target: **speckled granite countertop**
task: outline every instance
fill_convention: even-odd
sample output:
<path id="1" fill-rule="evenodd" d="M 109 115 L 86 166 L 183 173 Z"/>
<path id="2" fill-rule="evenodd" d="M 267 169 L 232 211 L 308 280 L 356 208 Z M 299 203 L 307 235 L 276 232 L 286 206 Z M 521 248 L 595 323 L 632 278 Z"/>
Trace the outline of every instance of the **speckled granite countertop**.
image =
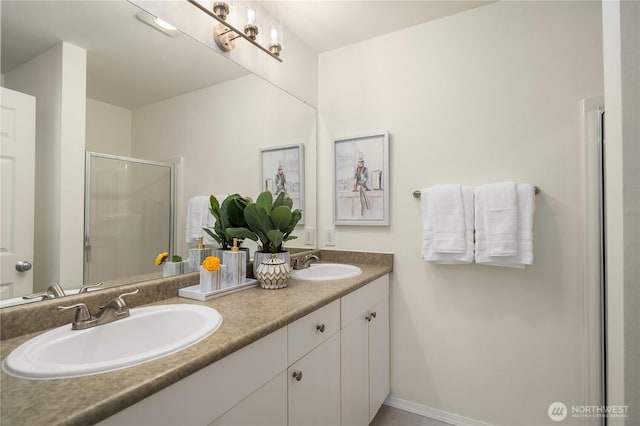
<path id="1" fill-rule="evenodd" d="M 172 304 L 176 303 L 205 304 L 218 310 L 223 318 L 223 323 L 217 331 L 200 343 L 172 355 L 134 367 L 114 372 L 79 378 L 37 381 L 20 379 L 8 375 L 2 371 L 0 378 L 0 422 L 3 426 L 24 425 L 78 425 L 93 424 L 108 417 L 249 344 L 391 271 L 393 263 L 392 255 L 373 254 L 368 258 L 365 253 L 322 251 L 321 261 L 337 261 L 359 265 L 364 270 L 360 276 L 348 279 L 322 282 L 290 280 L 288 288 L 277 290 L 265 290 L 256 288 L 236 293 L 206 302 L 200 302 L 178 297 L 169 297 L 153 304 Z M 27 334 L 0 342 L 0 351 L 3 359 L 16 347 L 38 333 Z"/>

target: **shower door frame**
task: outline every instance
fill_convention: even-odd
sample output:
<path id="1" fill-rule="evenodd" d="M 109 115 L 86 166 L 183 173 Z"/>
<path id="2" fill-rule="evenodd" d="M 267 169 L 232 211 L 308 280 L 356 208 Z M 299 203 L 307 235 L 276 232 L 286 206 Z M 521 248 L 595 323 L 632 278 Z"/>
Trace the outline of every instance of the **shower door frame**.
<path id="1" fill-rule="evenodd" d="M 139 164 L 168 167 L 170 172 L 170 203 L 169 234 L 169 253 L 174 255 L 175 235 L 175 219 L 176 177 L 175 164 L 141 159 L 131 157 L 115 155 L 86 151 L 85 156 L 85 183 L 84 206 L 84 237 L 83 260 L 83 283 L 87 284 L 89 273 L 89 262 L 87 254 L 87 249 L 90 245 L 89 234 L 90 236 L 90 208 L 91 158 L 99 158 L 130 162 Z"/>
<path id="2" fill-rule="evenodd" d="M 584 169 L 584 186 L 582 186 L 585 213 L 584 232 L 585 239 L 584 264 L 584 290 L 583 333 L 585 380 L 584 403 L 589 405 L 606 406 L 608 402 L 607 393 L 607 337 L 606 328 L 607 320 L 606 297 L 606 254 L 605 250 L 606 232 L 605 226 L 604 181 L 605 177 L 604 164 L 604 132 L 602 119 L 604 114 L 604 96 L 596 96 L 582 99 L 581 103 L 582 117 L 582 162 Z M 585 424 L 607 426 L 607 417 L 592 418 Z"/>

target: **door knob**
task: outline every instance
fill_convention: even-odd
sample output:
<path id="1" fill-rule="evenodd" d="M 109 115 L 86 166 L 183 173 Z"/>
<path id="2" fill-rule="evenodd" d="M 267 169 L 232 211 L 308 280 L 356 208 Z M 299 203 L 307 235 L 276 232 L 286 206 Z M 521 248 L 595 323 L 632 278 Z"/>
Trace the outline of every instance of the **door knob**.
<path id="1" fill-rule="evenodd" d="M 28 271 L 32 268 L 32 264 L 30 262 L 26 261 L 18 261 L 15 266 L 15 269 L 19 272 L 24 272 Z"/>

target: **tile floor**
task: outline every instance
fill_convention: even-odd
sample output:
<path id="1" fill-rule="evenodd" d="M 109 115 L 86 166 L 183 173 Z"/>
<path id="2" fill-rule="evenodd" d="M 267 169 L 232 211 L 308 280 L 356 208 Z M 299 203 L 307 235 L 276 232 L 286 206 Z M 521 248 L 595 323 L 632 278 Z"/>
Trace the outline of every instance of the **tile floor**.
<path id="1" fill-rule="evenodd" d="M 448 424 L 443 422 L 418 415 L 384 405 L 383 405 L 378 412 L 369 426 L 451 426 Z"/>

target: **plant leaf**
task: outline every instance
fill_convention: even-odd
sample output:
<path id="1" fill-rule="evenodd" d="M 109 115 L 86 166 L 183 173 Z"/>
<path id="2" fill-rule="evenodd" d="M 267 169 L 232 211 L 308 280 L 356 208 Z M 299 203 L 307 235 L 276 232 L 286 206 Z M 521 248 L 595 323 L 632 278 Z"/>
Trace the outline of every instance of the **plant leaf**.
<path id="1" fill-rule="evenodd" d="M 255 233 L 246 228 L 240 227 L 238 228 L 227 228 L 226 231 L 231 237 L 236 238 L 245 239 L 247 238 L 257 242 L 259 236 Z"/>
<path id="2" fill-rule="evenodd" d="M 203 228 L 203 230 L 215 240 L 218 244 L 222 246 L 222 238 L 211 230 L 210 228 Z"/>
<path id="3" fill-rule="evenodd" d="M 292 212 L 288 207 L 284 206 L 278 206 L 273 209 L 270 216 L 271 221 L 274 229 L 277 229 L 284 233 L 289 225 L 291 220 Z"/>
<path id="4" fill-rule="evenodd" d="M 250 230 L 257 234 L 263 246 L 269 245 L 269 241 L 267 233 L 271 229 L 271 221 L 267 213 L 262 208 L 258 208 L 257 204 L 253 203 L 245 207 L 244 215 Z"/>
<path id="5" fill-rule="evenodd" d="M 271 252 L 274 253 L 281 249 L 281 245 L 282 245 L 284 239 L 284 235 L 283 234 L 280 230 L 276 229 L 272 230 L 271 230 L 266 234 L 269 238 L 271 245 Z"/>
<path id="6" fill-rule="evenodd" d="M 267 214 L 270 214 L 272 209 L 273 197 L 270 191 L 263 191 L 258 197 L 255 204 L 260 208 L 264 210 Z"/>

